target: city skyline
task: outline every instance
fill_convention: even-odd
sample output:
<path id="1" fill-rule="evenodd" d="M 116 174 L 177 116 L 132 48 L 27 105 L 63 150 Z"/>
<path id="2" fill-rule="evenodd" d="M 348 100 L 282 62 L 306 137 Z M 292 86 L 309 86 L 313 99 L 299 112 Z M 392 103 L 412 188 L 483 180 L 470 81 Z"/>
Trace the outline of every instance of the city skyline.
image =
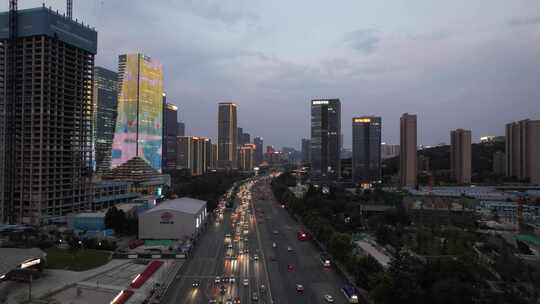
<path id="1" fill-rule="evenodd" d="M 361 115 L 378 115 L 386 122 L 382 132 L 382 142 L 399 143 L 399 115 L 407 110 L 423 117 L 418 134 L 419 144 L 432 145 L 447 140 L 448 130 L 460 127 L 473 130 L 475 136 L 504 134 L 504 123 L 540 116 L 540 110 L 534 103 L 540 95 L 540 91 L 529 77 L 517 75 L 538 75 L 540 64 L 534 59 L 540 46 L 535 36 L 540 24 L 535 18 L 540 14 L 540 3 L 528 2 L 479 1 L 474 3 L 463 1 L 434 5 L 423 0 L 412 4 L 403 2 L 393 3 L 393 9 L 386 9 L 385 4 L 347 2 L 340 6 L 318 3 L 310 4 L 310 16 L 301 14 L 301 3 L 289 4 L 289 11 L 277 15 L 278 4 L 241 1 L 234 4 L 211 2 L 180 2 L 173 5 L 156 3 L 146 10 L 144 1 L 133 1 L 126 7 L 123 3 L 77 1 L 74 7 L 74 17 L 96 27 L 100 35 L 96 65 L 114 69 L 117 54 L 140 51 L 158 57 L 165 67 L 165 86 L 172 100 L 187 114 L 184 120 L 192 133 L 217 138 L 216 129 L 204 123 L 209 113 L 214 113 L 215 104 L 222 100 L 235 100 L 240 106 L 239 115 L 243 117 L 242 126 L 277 146 L 301 147 L 298 139 L 309 135 L 308 113 L 299 101 L 309 100 L 324 96 L 337 96 L 343 103 L 344 122 Z M 305 47 L 291 42 L 295 34 L 307 30 L 298 23 L 320 15 L 340 16 L 334 25 L 316 25 L 322 35 L 313 35 L 313 30 L 308 31 Z M 160 22 L 142 31 L 131 30 L 134 21 L 150 23 L 159 14 Z M 285 107 L 289 110 L 282 114 L 280 126 L 269 117 L 259 113 L 278 112 Z M 345 147 L 351 147 L 351 129 L 342 124 Z M 47 1 L 47 5 L 64 11 L 64 1 Z M 42 2 L 30 0 L 20 4 L 21 8 L 39 6 Z M 119 7 L 129 15 L 138 17 L 126 19 L 115 14 Z M 449 119 L 441 121 L 437 113 L 443 109 Z M 126 28 L 125 32 L 111 33 L 107 28 Z M 488 3 L 490 10 L 489 16 L 481 13 Z M 373 11 L 380 12 L 380 21 L 371 16 Z M 254 69 L 267 69 L 268 73 L 255 73 Z M 471 108 L 464 114 L 457 110 L 462 107 Z M 283 135 L 271 131 L 274 127 L 279 128 Z M 150 43 L 140 45 L 140 36 Z M 316 51 L 306 57 L 306 49 Z M 409 57 L 407 64 L 402 61 L 403 55 Z M 2 3 L 1 9 L 7 9 L 7 3 Z M 213 90 L 204 89 L 209 83 Z M 439 55 L 448 58 L 439 61 Z M 168 47 L 163 49 L 164 38 Z"/>

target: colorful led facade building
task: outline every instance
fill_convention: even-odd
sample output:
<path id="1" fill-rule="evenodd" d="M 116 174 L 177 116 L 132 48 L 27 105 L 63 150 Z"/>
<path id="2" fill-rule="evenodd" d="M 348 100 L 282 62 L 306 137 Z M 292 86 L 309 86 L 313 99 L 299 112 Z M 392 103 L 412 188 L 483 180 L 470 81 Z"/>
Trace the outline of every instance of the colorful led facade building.
<path id="1" fill-rule="evenodd" d="M 112 167 L 114 168 L 137 156 L 145 160 L 157 171 L 161 172 L 162 153 L 163 103 L 162 99 L 163 89 L 163 69 L 160 63 L 142 54 L 119 55 L 119 83 L 118 114 L 112 152 Z"/>
<path id="2" fill-rule="evenodd" d="M 357 183 L 367 183 L 376 182 L 381 180 L 381 117 L 369 116 L 363 117 L 355 117 L 352 121 L 352 129 L 353 133 L 352 142 L 353 144 L 352 159 L 353 181 Z"/>

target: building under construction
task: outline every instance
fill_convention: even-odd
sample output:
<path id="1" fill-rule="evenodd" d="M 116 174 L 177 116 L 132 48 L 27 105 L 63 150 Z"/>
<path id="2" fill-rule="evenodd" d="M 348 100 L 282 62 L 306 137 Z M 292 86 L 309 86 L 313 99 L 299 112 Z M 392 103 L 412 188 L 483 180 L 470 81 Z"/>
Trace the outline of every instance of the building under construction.
<path id="1" fill-rule="evenodd" d="M 0 13 L 0 222 L 25 223 L 37 224 L 46 217 L 55 216 L 87 209 L 90 201 L 90 184 L 92 168 L 92 90 L 94 59 L 97 48 L 97 31 L 45 7 L 16 11 L 16 0 L 8 12 Z"/>

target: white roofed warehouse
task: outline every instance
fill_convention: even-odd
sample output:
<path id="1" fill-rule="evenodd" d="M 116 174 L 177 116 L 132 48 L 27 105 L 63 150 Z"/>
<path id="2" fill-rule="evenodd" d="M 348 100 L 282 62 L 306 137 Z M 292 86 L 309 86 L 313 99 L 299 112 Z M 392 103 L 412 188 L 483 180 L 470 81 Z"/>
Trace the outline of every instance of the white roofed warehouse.
<path id="1" fill-rule="evenodd" d="M 165 201 L 153 208 L 139 215 L 139 239 L 171 240 L 175 240 L 187 238 L 195 238 L 204 226 L 207 218 L 206 201 L 199 200 L 186 197 Z"/>

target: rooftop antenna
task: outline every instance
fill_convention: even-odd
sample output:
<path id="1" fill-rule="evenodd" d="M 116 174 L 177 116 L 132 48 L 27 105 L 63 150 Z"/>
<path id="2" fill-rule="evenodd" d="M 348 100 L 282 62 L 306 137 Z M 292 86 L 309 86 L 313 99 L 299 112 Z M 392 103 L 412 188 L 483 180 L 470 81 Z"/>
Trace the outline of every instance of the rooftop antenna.
<path id="1" fill-rule="evenodd" d="M 73 0 L 67 0 L 67 10 L 66 8 L 67 13 L 67 17 L 70 19 L 72 19 L 73 5 Z"/>

